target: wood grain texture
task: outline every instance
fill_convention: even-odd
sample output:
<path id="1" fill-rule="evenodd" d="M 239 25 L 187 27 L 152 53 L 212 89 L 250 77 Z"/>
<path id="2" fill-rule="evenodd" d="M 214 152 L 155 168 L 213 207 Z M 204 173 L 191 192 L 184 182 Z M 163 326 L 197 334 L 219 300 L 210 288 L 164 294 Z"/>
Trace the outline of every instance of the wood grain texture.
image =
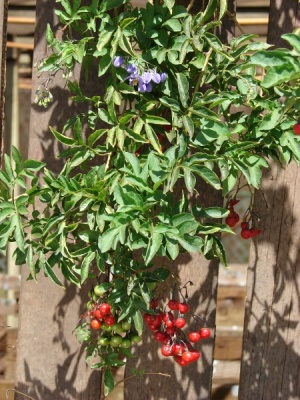
<path id="1" fill-rule="evenodd" d="M 298 204 L 300 193 L 300 172 L 297 165 L 293 164 L 283 170 L 272 164 L 270 171 L 265 171 L 262 186 L 263 195 L 257 191 L 255 201 L 255 209 L 260 216 L 263 234 L 252 243 L 249 262 L 243 345 L 243 354 L 239 396 L 239 400 L 278 400 L 295 400 L 300 398 L 300 344 L 299 340 L 300 332 L 299 312 L 300 308 L 300 254 L 299 247 L 300 233 L 299 229 L 300 217 Z M 298 26 L 298 0 L 271 0 L 268 42 L 279 46 L 283 45 L 279 36 L 286 32 L 291 32 L 294 26 Z"/>
<path id="2" fill-rule="evenodd" d="M 3 149 L 4 120 L 5 91 L 6 75 L 6 51 L 7 29 L 8 5 L 8 0 L 2 0 L 0 8 L 0 153 L 0 166 L 2 165 Z"/>
<path id="3" fill-rule="evenodd" d="M 27 268 L 23 267 L 22 272 L 17 360 L 17 389 L 37 400 L 98 400 L 100 395 L 100 372 L 91 370 L 85 362 L 85 354 L 72 332 L 77 325 L 79 317 L 85 309 L 88 288 L 84 287 L 79 291 L 74 285 L 66 284 L 65 290 L 55 285 L 41 273 L 38 277 L 38 284 L 26 280 L 29 273 Z M 59 131 L 67 119 L 76 112 L 76 108 L 68 102 L 69 93 L 65 86 L 65 82 L 57 74 L 51 88 L 54 99 L 52 106 L 45 110 L 33 105 L 31 111 L 29 142 L 29 157 L 44 161 L 54 173 L 59 171 L 62 166 L 56 157 L 57 153 L 61 150 L 49 131 L 49 124 Z M 47 22 L 56 29 L 56 23 L 53 12 L 55 4 L 55 0 L 37 0 L 37 26 L 35 34 L 35 42 L 34 63 L 42 59 L 46 54 L 45 31 Z M 38 78 L 36 70 L 33 70 L 33 97 L 34 92 L 41 82 Z M 20 400 L 25 398 L 21 393 L 15 393 L 15 399 Z M 78 69 L 74 75 L 80 80 L 80 70 Z M 89 89 L 97 91 L 97 82 Z"/>
<path id="4" fill-rule="evenodd" d="M 275 400 L 279 399 L 290 400 L 300 399 L 300 387 L 299 383 L 300 369 L 300 345 L 299 341 L 300 333 L 299 313 L 300 307 L 300 258 L 299 245 L 300 233 L 299 229 L 300 219 L 298 203 L 300 192 L 300 176 L 299 169 L 296 165 L 292 165 L 283 172 L 273 165 L 271 173 L 265 174 L 263 188 L 266 204 L 261 194 L 257 192 L 255 208 L 260 216 L 263 232 L 262 236 L 253 242 L 249 264 L 245 323 L 244 327 L 243 354 L 239 399 L 244 400 Z"/>

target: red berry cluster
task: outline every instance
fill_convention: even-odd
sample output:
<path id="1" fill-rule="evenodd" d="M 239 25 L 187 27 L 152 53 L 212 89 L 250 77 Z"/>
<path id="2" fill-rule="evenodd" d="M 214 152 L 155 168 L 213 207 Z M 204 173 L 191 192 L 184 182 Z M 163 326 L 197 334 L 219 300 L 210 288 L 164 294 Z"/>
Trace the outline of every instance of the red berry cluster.
<path id="1" fill-rule="evenodd" d="M 101 327 L 103 323 L 107 325 L 107 326 L 111 326 L 115 324 L 115 318 L 111 313 L 111 306 L 107 303 L 103 303 L 99 305 L 99 304 L 95 303 L 93 307 L 89 312 L 89 314 L 91 318 L 90 325 L 92 329 L 97 330 L 101 329 Z"/>
<path id="2" fill-rule="evenodd" d="M 228 210 L 230 211 L 225 221 L 228 226 L 232 228 L 239 222 L 240 218 L 238 213 L 234 211 L 234 206 L 240 201 L 234 198 L 229 201 Z"/>
<path id="3" fill-rule="evenodd" d="M 243 239 L 247 239 L 255 237 L 261 233 L 262 231 L 262 230 L 254 228 L 254 227 L 249 228 L 249 222 L 244 221 L 244 222 L 241 223 L 241 229 L 242 227 L 241 234 L 241 235 Z"/>
<path id="4" fill-rule="evenodd" d="M 183 367 L 199 359 L 200 357 L 200 351 L 192 347 L 192 343 L 197 343 L 201 338 L 206 339 L 210 337 L 210 328 L 202 327 L 201 329 L 190 332 L 187 339 L 182 329 L 187 324 L 184 316 L 189 310 L 189 305 L 184 302 L 180 302 L 174 299 L 169 300 L 168 305 L 169 311 L 164 312 L 158 308 L 158 301 L 154 298 L 151 302 L 150 306 L 154 311 L 154 313 L 145 313 L 143 317 L 149 328 L 153 333 L 154 340 L 162 343 L 161 354 L 166 357 L 173 357 L 174 361 Z"/>
<path id="5" fill-rule="evenodd" d="M 225 220 L 226 224 L 230 227 L 232 228 L 239 222 L 240 218 L 237 212 L 234 211 L 234 206 L 240 202 L 236 198 L 232 198 L 229 202 L 227 207 L 230 212 Z M 257 229 L 253 226 L 250 227 L 250 221 L 248 220 L 249 221 L 244 220 L 241 224 L 241 236 L 243 239 L 247 239 L 255 237 L 263 231 L 259 229 Z M 248 219 L 249 217 L 250 212 L 249 209 L 244 218 Z"/>

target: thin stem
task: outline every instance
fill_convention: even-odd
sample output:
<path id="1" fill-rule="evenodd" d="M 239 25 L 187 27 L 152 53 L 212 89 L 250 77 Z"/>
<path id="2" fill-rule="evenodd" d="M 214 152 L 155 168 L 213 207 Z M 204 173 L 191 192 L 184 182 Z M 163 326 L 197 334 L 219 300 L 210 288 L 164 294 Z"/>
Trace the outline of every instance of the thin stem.
<path id="1" fill-rule="evenodd" d="M 187 12 L 191 11 L 190 10 L 193 6 L 195 2 L 195 0 L 191 0 L 187 7 Z"/>
<path id="2" fill-rule="evenodd" d="M 35 399 L 27 395 L 26 394 L 15 389 L 7 389 L 6 392 L 6 398 L 7 400 L 9 399 L 8 395 L 10 391 L 12 391 L 18 394 L 20 394 L 31 400 L 35 400 Z"/>
<path id="3" fill-rule="evenodd" d="M 195 87 L 194 92 L 193 94 L 197 93 L 202 82 L 203 74 L 208 64 L 209 60 L 210 57 L 214 49 L 210 48 L 206 55 L 206 57 L 202 68 L 200 73 Z"/>

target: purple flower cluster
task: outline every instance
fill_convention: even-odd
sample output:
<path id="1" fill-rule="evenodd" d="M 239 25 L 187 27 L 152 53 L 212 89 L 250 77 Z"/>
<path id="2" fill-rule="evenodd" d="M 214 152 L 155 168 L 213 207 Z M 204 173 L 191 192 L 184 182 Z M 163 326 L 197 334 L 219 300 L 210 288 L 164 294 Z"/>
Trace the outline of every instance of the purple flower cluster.
<path id="1" fill-rule="evenodd" d="M 165 81 L 167 77 L 167 73 L 157 73 L 156 69 L 152 69 L 144 70 L 140 75 L 136 65 L 130 63 L 126 65 L 124 59 L 120 56 L 116 56 L 113 61 L 113 65 L 118 68 L 124 66 L 126 70 L 129 74 L 126 80 L 129 80 L 129 84 L 132 86 L 138 86 L 138 91 L 142 93 L 151 92 L 153 88 L 153 83 L 157 84 L 161 83 Z"/>

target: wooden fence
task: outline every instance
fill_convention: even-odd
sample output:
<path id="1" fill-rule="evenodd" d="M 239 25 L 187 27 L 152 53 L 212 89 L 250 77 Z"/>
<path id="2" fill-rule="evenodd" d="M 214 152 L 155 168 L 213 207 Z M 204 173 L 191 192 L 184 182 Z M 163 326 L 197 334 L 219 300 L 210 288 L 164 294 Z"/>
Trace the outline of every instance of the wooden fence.
<path id="1" fill-rule="evenodd" d="M 227 272 L 221 268 L 218 281 L 218 288 L 214 371 L 212 385 L 212 395 L 214 399 L 221 398 L 220 388 L 241 384 L 240 400 L 251 400 L 255 398 L 265 400 L 300 400 L 299 374 L 300 370 L 299 319 L 300 289 L 299 250 L 299 217 L 297 207 L 300 186 L 298 170 L 294 166 L 284 173 L 275 168 L 272 173 L 272 180 L 266 177 L 264 199 L 257 197 L 256 202 L 261 215 L 264 233 L 260 240 L 252 246 L 248 272 L 248 284 L 246 288 L 246 265 L 233 265 Z M 5 399 L 6 388 L 13 386 L 15 373 L 14 367 L 16 351 L 16 331 L 11 330 L 3 319 L 0 323 L 3 327 L 0 331 L 0 378 L 0 400 Z M 240 4 L 238 19 L 241 26 L 246 32 L 255 32 L 267 35 L 268 16 L 264 9 L 259 16 L 256 12 L 250 13 L 249 8 L 256 6 L 267 7 L 270 2 L 255 0 L 249 1 L 243 0 Z M 20 283 L 19 278 L 0 276 L 0 289 L 5 290 L 9 288 L 18 291 Z M 18 310 L 17 303 L 4 304 L 0 303 L 0 315 L 15 314 Z M 277 8 L 286 17 L 283 1 L 274 0 Z M 45 399 L 59 399 L 53 390 L 45 395 Z M 289 5 L 293 11 L 298 0 L 286 1 Z M 245 304 L 246 312 L 244 339 L 243 331 Z M 25 48 L 18 44 L 7 44 L 20 49 Z M 11 19 L 9 23 L 25 22 Z M 243 6 L 247 8 L 247 14 L 243 12 Z M 235 398 L 233 393 L 226 398 Z M 241 380 L 240 375 L 241 358 L 242 362 Z M 28 295 L 26 304 L 31 303 Z M 276 34 L 281 33 L 279 27 Z"/>

